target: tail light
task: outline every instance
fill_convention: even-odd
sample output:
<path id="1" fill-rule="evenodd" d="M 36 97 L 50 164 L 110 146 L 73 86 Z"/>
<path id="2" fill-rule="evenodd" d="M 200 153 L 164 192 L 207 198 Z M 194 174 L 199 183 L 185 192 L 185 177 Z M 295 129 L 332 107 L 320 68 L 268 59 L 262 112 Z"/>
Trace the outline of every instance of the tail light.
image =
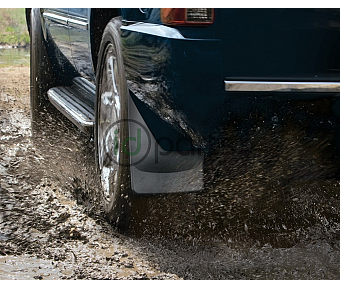
<path id="1" fill-rule="evenodd" d="M 212 24 L 214 20 L 214 8 L 161 8 L 161 19 L 164 24 L 172 25 L 191 26 L 206 26 Z"/>

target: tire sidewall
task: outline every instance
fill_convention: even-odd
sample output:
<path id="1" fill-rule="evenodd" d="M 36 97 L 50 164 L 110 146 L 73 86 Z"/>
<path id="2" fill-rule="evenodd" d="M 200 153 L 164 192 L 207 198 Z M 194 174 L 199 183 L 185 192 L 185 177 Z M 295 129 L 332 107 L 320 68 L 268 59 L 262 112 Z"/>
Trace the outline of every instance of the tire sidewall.
<path id="1" fill-rule="evenodd" d="M 40 113 L 49 110 L 49 101 L 47 95 L 48 90 L 55 85 L 56 79 L 54 71 L 48 55 L 46 45 L 42 29 L 42 22 L 40 9 L 36 8 L 31 9 L 30 32 L 30 107 L 32 127 L 35 130 L 39 129 L 39 125 L 43 122 L 43 118 Z"/>
<path id="2" fill-rule="evenodd" d="M 30 49 L 30 97 L 31 117 L 33 122 L 37 118 L 38 114 L 42 108 L 42 99 L 43 93 L 42 82 L 43 82 L 41 70 L 39 66 L 40 63 L 43 58 L 42 52 L 43 37 L 42 32 L 41 21 L 40 17 L 41 17 L 39 9 L 31 9 L 31 19 L 30 23 L 31 25 L 30 32 L 31 30 Z"/>
<path id="3" fill-rule="evenodd" d="M 98 174 L 100 179 L 100 173 L 98 151 L 98 127 L 100 111 L 101 98 L 99 94 L 100 90 L 101 77 L 106 77 L 102 73 L 105 62 L 105 53 L 109 44 L 113 45 L 118 71 L 118 75 L 117 79 L 121 108 L 121 120 L 128 119 L 128 92 L 121 50 L 120 35 L 120 28 L 121 22 L 120 18 L 113 18 L 107 25 L 104 31 L 100 47 L 97 68 L 96 86 L 95 117 L 94 137 L 95 149 L 95 160 Z M 120 228 L 122 228 L 126 225 L 129 214 L 128 210 L 130 197 L 129 169 L 130 157 L 124 153 L 121 153 L 121 149 L 119 149 L 120 154 L 119 156 L 124 164 L 119 166 L 118 173 L 117 193 L 108 201 L 101 190 L 101 195 L 102 201 L 107 218 L 114 223 Z M 119 142 L 123 144 L 122 139 L 128 139 L 128 121 L 121 121 L 120 132 L 121 141 Z"/>

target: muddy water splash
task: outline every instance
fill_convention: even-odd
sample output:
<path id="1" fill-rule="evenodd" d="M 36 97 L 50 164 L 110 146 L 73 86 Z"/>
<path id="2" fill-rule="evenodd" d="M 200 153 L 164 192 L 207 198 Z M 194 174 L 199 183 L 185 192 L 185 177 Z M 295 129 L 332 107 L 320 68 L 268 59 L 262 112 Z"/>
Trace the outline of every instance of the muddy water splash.
<path id="1" fill-rule="evenodd" d="M 181 222 L 188 219 L 197 221 L 196 226 L 207 226 L 202 231 L 221 228 L 220 232 L 228 237 L 236 231 L 242 231 L 248 235 L 254 229 L 253 224 L 262 217 L 264 222 L 256 226 L 265 227 L 263 231 L 265 235 L 274 229 L 278 233 L 285 233 L 293 227 L 300 228 L 307 226 L 316 221 L 314 208 L 321 210 L 333 210 L 331 206 L 317 204 L 329 201 L 338 201 L 338 182 L 340 163 L 336 143 L 338 125 L 337 121 L 326 117 L 330 115 L 314 115 L 303 119 L 304 123 L 297 125 L 300 120 L 296 111 L 301 103 L 293 103 L 280 114 L 265 118 L 254 110 L 252 118 L 246 120 L 252 124 L 245 127 L 243 119 L 232 119 L 228 125 L 222 127 L 222 137 L 216 140 L 215 145 L 209 152 L 206 158 L 205 169 L 205 189 L 200 193 L 151 197 L 146 203 L 154 203 L 167 212 L 162 215 L 165 219 L 169 218 L 169 226 L 176 220 L 177 213 L 185 213 L 185 218 L 178 217 Z M 321 126 L 309 127 L 302 124 L 311 123 L 313 119 L 318 119 Z M 306 114 L 310 111 L 305 106 Z M 335 218 L 337 209 L 332 214 Z M 324 107 L 328 103 L 323 101 Z M 273 221 L 280 221 L 276 225 Z M 172 209 L 175 204 L 177 209 Z M 154 221 L 157 226 L 159 221 Z M 194 218 L 189 217 L 194 214 Z"/>
<path id="2" fill-rule="evenodd" d="M 206 158 L 205 169 L 206 188 L 200 193 L 153 197 L 145 202 L 149 210 L 139 220 L 135 233 L 147 242 L 151 236 L 160 239 L 151 249 L 151 257 L 181 277 L 192 279 L 250 279 L 312 279 L 325 278 L 338 279 L 340 275 L 339 267 L 340 229 L 340 208 L 339 155 L 338 142 L 339 124 L 337 116 L 332 113 L 333 100 L 295 101 L 263 101 L 256 106 L 255 99 L 255 108 L 249 117 L 240 119 L 236 117 L 230 119 L 229 123 L 222 128 L 218 138 Z M 176 259 L 182 259 L 181 264 L 176 267 Z M 162 251 L 157 257 L 153 251 Z"/>
<path id="3" fill-rule="evenodd" d="M 133 241 L 116 232 L 101 216 L 100 208 L 89 201 L 86 193 L 89 181 L 87 163 L 91 163 L 92 150 L 91 141 L 76 130 L 61 116 L 53 115 L 53 109 L 46 114 L 44 125 L 37 130 L 31 131 L 27 103 L 27 95 L 21 98 L 2 92 L 0 105 L 0 169 L 1 173 L 0 192 L 0 263 L 1 279 L 153 279 L 178 279 L 176 275 L 160 271 L 154 268 L 137 249 Z"/>
<path id="4" fill-rule="evenodd" d="M 0 198 L 0 266 L 7 278 L 68 279 L 176 279 L 180 277 L 187 279 L 339 279 L 340 254 L 339 219 L 340 200 L 339 185 L 339 164 L 337 146 L 338 119 L 332 113 L 332 101 L 293 102 L 273 101 L 271 107 L 255 103 L 250 116 L 244 119 L 233 115 L 222 128 L 216 143 L 207 156 L 205 168 L 206 188 L 199 193 L 151 196 L 141 199 L 132 228 L 123 235 L 103 219 L 97 198 L 92 139 L 80 133 L 64 118 L 52 109 L 46 114 L 44 125 L 32 133 L 29 127 L 28 98 L 5 93 L 1 98 L 0 170 L 1 176 Z"/>

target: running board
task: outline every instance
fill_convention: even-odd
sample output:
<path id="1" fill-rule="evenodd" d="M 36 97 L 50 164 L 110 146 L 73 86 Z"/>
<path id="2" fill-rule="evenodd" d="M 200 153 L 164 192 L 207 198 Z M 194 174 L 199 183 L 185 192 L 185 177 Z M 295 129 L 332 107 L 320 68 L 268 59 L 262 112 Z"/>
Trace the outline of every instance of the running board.
<path id="1" fill-rule="evenodd" d="M 50 101 L 53 105 L 73 123 L 82 131 L 89 134 L 93 133 L 94 120 L 95 114 L 94 109 L 95 89 L 95 85 L 94 85 L 85 79 L 80 77 L 77 77 L 73 79 L 71 86 L 60 86 L 49 89 L 47 93 Z"/>

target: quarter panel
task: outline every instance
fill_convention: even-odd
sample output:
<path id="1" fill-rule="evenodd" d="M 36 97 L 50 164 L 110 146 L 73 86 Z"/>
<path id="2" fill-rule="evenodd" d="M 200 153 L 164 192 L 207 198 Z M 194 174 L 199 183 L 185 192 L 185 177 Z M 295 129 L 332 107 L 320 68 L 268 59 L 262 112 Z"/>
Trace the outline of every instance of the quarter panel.
<path id="1" fill-rule="evenodd" d="M 70 8 L 69 11 L 69 21 L 68 19 L 69 26 L 70 42 L 73 62 L 76 68 L 80 75 L 93 83 L 95 82 L 95 78 L 93 65 L 92 60 L 91 50 L 89 22 L 90 16 L 90 9 L 86 8 Z"/>
<path id="2" fill-rule="evenodd" d="M 164 121 L 180 132 L 183 137 L 190 139 L 195 146 L 200 147 L 204 144 L 202 140 L 218 123 L 218 119 L 212 116 L 216 114 L 225 101 L 223 88 L 221 44 L 219 40 L 207 40 L 187 39 L 178 37 L 164 36 L 163 25 L 155 25 L 152 32 L 145 30 L 142 23 L 139 30 L 136 24 L 131 30 L 130 26 L 122 27 L 122 40 L 123 54 L 129 89 L 144 105 Z M 167 136 L 168 132 L 158 128 L 154 121 L 145 120 L 156 139 Z"/>
<path id="3" fill-rule="evenodd" d="M 61 52 L 71 64 L 73 63 L 72 58 L 70 42 L 70 38 L 68 26 L 67 22 L 68 18 L 68 12 L 69 8 L 60 8 L 56 9 L 44 9 L 43 13 L 43 17 L 45 22 L 45 26 L 48 31 L 47 35 L 48 35 L 53 39 L 46 39 L 49 41 L 53 41 Z"/>

